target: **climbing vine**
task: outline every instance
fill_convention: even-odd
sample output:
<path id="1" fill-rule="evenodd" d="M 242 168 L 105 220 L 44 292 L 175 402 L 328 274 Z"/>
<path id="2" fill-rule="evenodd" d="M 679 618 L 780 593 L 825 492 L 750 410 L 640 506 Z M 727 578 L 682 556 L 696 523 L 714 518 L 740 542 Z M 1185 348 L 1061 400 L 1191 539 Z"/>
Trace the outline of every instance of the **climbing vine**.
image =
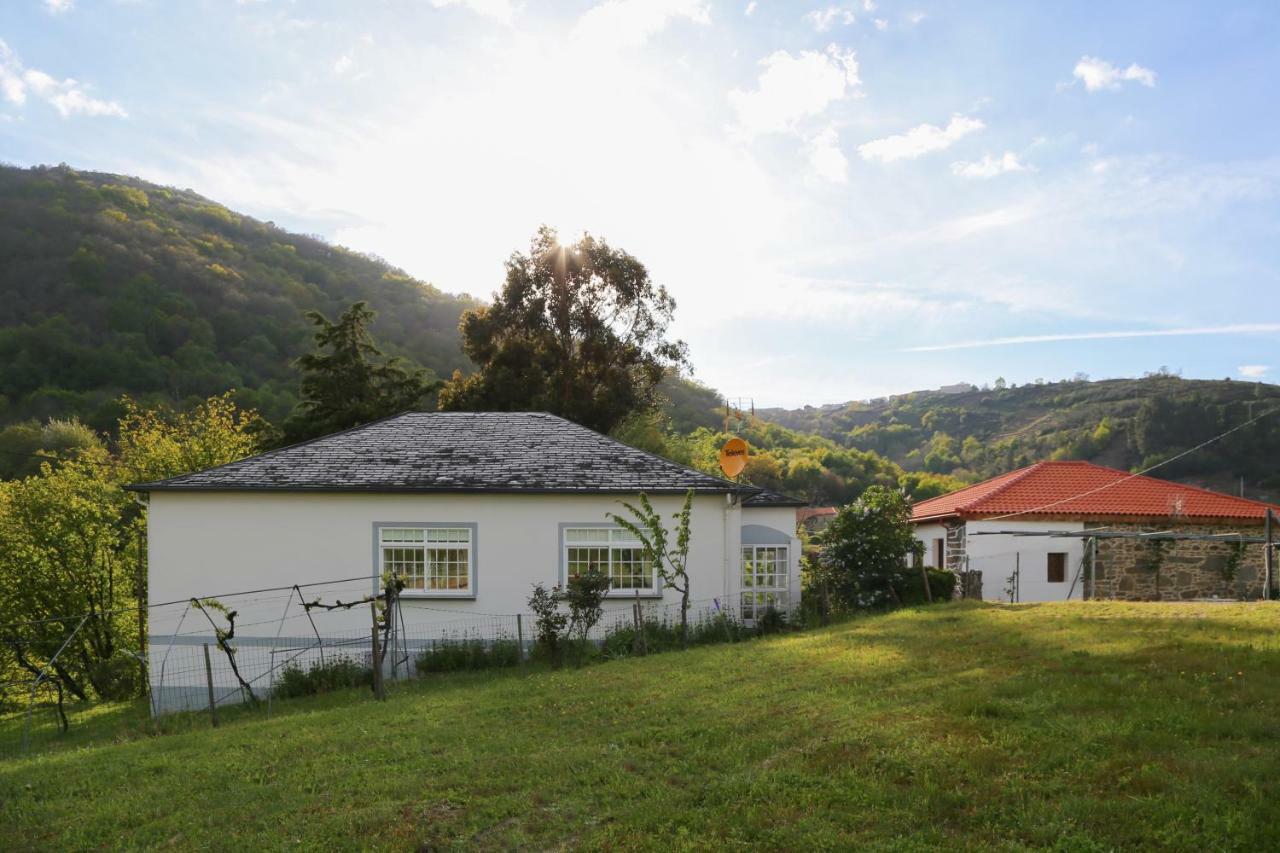
<path id="1" fill-rule="evenodd" d="M 1232 544 L 1222 568 L 1223 579 L 1229 583 L 1235 580 L 1240 566 L 1247 548 L 1247 543 L 1239 541 Z"/>
<path id="2" fill-rule="evenodd" d="M 258 700 L 249 683 L 241 675 L 236 662 L 236 649 L 230 645 L 235 635 L 235 620 L 238 614 L 216 599 L 211 598 L 201 599 L 192 598 L 190 603 L 206 617 L 214 631 L 217 646 L 225 655 L 233 673 L 252 705 L 257 706 Z M 227 627 L 222 627 L 215 622 L 212 613 L 219 613 L 226 621 Z"/>
<path id="3" fill-rule="evenodd" d="M 1164 563 L 1165 559 L 1168 541 L 1152 539 L 1147 541 L 1147 554 L 1146 559 L 1141 562 L 1143 568 L 1154 573 L 1158 573 Z"/>
<path id="4" fill-rule="evenodd" d="M 318 598 L 308 602 L 303 601 L 303 607 L 308 613 L 314 609 L 329 611 L 340 610 L 349 610 L 360 605 L 373 604 L 375 624 L 382 636 L 379 652 L 378 660 L 373 662 L 374 666 L 381 667 L 386 656 L 393 623 L 393 613 L 401 592 L 406 586 L 403 577 L 388 570 L 381 575 L 382 588 L 379 593 L 365 596 L 357 600 L 344 602 L 337 598 L 333 604 L 325 604 Z"/>

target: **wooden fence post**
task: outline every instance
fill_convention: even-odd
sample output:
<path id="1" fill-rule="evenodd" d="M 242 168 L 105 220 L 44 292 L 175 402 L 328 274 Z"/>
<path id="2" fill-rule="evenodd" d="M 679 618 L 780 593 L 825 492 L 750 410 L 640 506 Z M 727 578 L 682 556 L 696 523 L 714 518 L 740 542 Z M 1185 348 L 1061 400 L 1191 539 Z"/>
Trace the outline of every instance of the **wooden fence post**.
<path id="1" fill-rule="evenodd" d="M 385 695 L 382 674 L 379 645 L 379 631 L 376 624 L 371 628 L 372 648 L 372 664 L 373 692 L 376 700 L 385 700 Z"/>
<path id="2" fill-rule="evenodd" d="M 212 675 L 209 646 L 206 642 L 203 646 L 204 658 L 208 696 L 208 704 L 212 727 L 218 727 L 218 722 Z"/>
<path id="3" fill-rule="evenodd" d="M 385 699 L 385 692 L 382 669 L 383 651 L 380 646 L 379 630 L 376 605 L 375 601 L 370 601 L 371 617 L 372 624 L 371 629 L 372 642 L 371 646 L 372 660 L 373 691 L 376 699 L 381 700 Z"/>
<path id="4" fill-rule="evenodd" d="M 525 661 L 524 640 L 522 614 L 516 614 L 518 646 L 518 662 L 522 667 Z"/>

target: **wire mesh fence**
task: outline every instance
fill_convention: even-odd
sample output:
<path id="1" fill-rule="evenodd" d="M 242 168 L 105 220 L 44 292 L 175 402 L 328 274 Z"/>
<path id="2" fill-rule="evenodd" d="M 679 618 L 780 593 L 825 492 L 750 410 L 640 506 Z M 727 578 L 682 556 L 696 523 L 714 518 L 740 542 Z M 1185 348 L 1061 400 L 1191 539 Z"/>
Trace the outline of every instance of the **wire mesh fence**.
<path id="1" fill-rule="evenodd" d="M 140 724 L 180 712 L 217 713 L 217 709 L 249 703 L 266 710 L 293 697 L 335 687 L 372 683 L 376 659 L 381 679 L 394 683 L 437 672 L 519 665 L 547 652 L 538 641 L 538 624 L 533 613 L 477 614 L 469 603 L 387 598 L 372 577 L 356 577 L 157 604 L 148 607 L 149 636 L 142 649 L 122 641 L 115 656 L 146 673 L 146 704 L 75 701 L 59 679 L 59 655 L 71 656 L 79 633 L 88 624 L 112 618 L 112 612 L 54 619 L 50 649 L 32 672 L 8 668 L 0 685 L 0 758 L 26 752 L 33 742 L 76 742 L 75 731 L 114 711 Z M 565 642 L 578 652 L 586 648 L 606 657 L 648 653 L 678 646 L 681 609 L 679 600 L 609 597 L 599 619 L 589 627 L 570 624 Z M 766 613 L 785 618 L 790 609 L 785 595 L 745 592 L 730 602 L 718 597 L 689 602 L 689 636 L 692 643 L 733 641 L 756 631 Z M 134 607 L 120 614 L 135 620 Z M 5 643 L 14 642 L 12 625 Z"/>
<path id="2" fill-rule="evenodd" d="M 282 633 L 276 636 L 239 636 L 221 647 L 209 632 L 181 631 L 167 637 L 152 635 L 150 653 L 152 662 L 151 707 L 154 716 L 248 702 L 270 703 L 280 695 L 284 683 L 294 673 L 306 673 L 318 667 L 347 666 L 370 671 L 373 666 L 375 645 L 372 619 L 367 628 L 336 631 L 317 626 L 311 633 Z M 382 676 L 392 681 L 412 679 L 431 672 L 510 665 L 533 659 L 538 651 L 537 623 L 534 614 L 489 615 L 452 619 L 426 618 L 413 607 L 399 608 L 389 630 L 378 631 Z M 585 641 L 599 650 L 615 639 L 613 652 L 634 653 L 637 634 L 678 635 L 681 604 L 649 600 L 605 610 L 599 621 L 586 630 L 573 632 L 572 640 Z M 738 609 L 725 607 L 721 598 L 690 602 L 688 618 L 690 636 L 697 642 L 732 640 L 742 636 L 747 626 Z M 776 612 L 786 614 L 785 601 L 776 601 Z"/>

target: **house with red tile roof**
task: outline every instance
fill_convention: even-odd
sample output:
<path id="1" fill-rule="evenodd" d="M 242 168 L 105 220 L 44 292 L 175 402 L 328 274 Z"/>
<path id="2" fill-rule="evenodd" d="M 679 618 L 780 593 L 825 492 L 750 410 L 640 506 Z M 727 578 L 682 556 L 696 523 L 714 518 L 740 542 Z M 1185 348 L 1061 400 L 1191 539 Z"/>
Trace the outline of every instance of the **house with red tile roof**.
<path id="1" fill-rule="evenodd" d="M 1280 507 L 1081 461 L 1045 461 L 915 505 L 911 516 L 929 565 L 962 573 L 965 594 L 995 600 L 1046 601 L 1093 597 L 1139 600 L 1180 600 L 1214 598 L 1259 598 L 1262 586 L 1263 546 L 1230 538 L 1257 538 L 1266 524 L 1268 509 L 1280 517 Z M 1152 540 L 1136 534 L 1159 532 L 1186 536 L 1181 539 Z M 1217 542 L 1194 537 L 1219 536 Z"/>

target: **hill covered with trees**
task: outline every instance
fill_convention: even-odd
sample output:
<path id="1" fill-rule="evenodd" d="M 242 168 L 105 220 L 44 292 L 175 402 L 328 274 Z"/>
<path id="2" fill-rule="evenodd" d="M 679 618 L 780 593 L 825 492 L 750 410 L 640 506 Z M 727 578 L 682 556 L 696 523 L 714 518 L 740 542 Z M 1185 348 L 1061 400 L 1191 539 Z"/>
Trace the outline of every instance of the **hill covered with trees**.
<path id="1" fill-rule="evenodd" d="M 458 320 L 480 300 L 447 294 L 382 261 L 247 217 L 191 192 L 117 175 L 78 171 L 68 167 L 0 168 L 0 424 L 6 456 L 0 476 L 34 474 L 44 453 L 93 443 L 93 433 L 113 433 L 126 394 L 143 406 L 174 405 L 184 409 L 234 388 L 237 403 L 280 425 L 299 403 L 301 373 L 296 363 L 314 344 L 311 310 L 335 319 L 358 300 L 377 313 L 369 331 L 380 349 L 440 378 L 477 368 L 463 352 Z M 869 485 L 899 485 L 918 500 L 1044 458 L 1083 458 L 1129 470 L 1160 462 L 1280 404 L 1280 387 L 1257 383 L 1185 380 L 1164 372 L 1138 380 L 1076 381 L 981 389 L 919 392 L 878 400 L 800 409 L 726 413 L 718 393 L 672 372 L 658 387 L 664 408 L 627 418 L 612 432 L 623 440 L 705 470 L 716 471 L 716 451 L 731 432 L 749 440 L 754 451 L 746 476 L 751 482 L 824 503 L 847 503 Z M 1242 476 L 1250 496 L 1280 498 L 1280 415 L 1240 430 L 1226 440 L 1161 469 L 1160 474 L 1234 492 Z"/>
<path id="2" fill-rule="evenodd" d="M 1089 381 L 1083 379 L 1009 387 L 979 388 L 957 392 L 923 391 L 882 399 L 792 410 L 762 409 L 759 416 L 792 429 L 821 435 L 847 448 L 877 453 L 907 469 L 975 481 L 1044 459 L 1084 459 L 1123 469 L 1140 469 L 1167 460 L 1280 405 L 1280 385 L 1228 380 L 1187 380 L 1163 371 L 1143 378 Z M 1161 468 L 1159 475 L 1235 492 L 1243 476 L 1248 497 L 1273 499 L 1280 495 L 1280 417 L 1279 413 L 1239 429 L 1226 438 Z"/>
<path id="3" fill-rule="evenodd" d="M 121 412 L 117 400 L 125 392 L 142 401 L 190 403 L 235 388 L 238 401 L 278 423 L 297 403 L 298 373 L 292 362 L 311 348 L 313 327 L 304 314 L 314 309 L 334 318 L 355 301 L 364 300 L 378 315 L 371 330 L 386 351 L 443 376 L 470 366 L 460 347 L 457 325 L 463 311 L 479 303 L 470 297 L 449 295 L 382 261 L 241 215 L 194 193 L 117 175 L 78 171 L 67 167 L 21 169 L 0 166 L 0 401 L 0 423 L 73 416 L 98 429 L 110 429 Z"/>

